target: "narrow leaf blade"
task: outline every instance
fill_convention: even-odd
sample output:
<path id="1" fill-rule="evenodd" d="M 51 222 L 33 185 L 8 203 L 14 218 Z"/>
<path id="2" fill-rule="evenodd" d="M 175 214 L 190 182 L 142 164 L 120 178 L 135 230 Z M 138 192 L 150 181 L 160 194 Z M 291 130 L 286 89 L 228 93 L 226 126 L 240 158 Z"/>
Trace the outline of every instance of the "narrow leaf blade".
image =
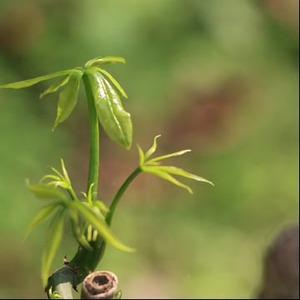
<path id="1" fill-rule="evenodd" d="M 40 82 L 48 80 L 53 78 L 71 74 L 77 71 L 74 69 L 70 69 L 72 70 L 66 70 L 53 73 L 48 75 L 36 77 L 36 78 L 26 80 L 12 83 L 1 85 L 0 86 L 0 90 L 1 88 L 12 89 L 19 89 L 28 87 L 36 84 Z"/>
<path id="2" fill-rule="evenodd" d="M 162 178 L 163 179 L 167 180 L 176 185 L 183 188 L 187 189 L 189 193 L 193 194 L 193 192 L 190 187 L 180 182 L 176 179 L 167 173 L 160 171 L 155 169 L 155 167 L 143 167 L 142 170 L 148 173 L 150 173 Z"/>
<path id="3" fill-rule="evenodd" d="M 97 57 L 89 61 L 85 64 L 85 67 L 95 66 L 99 65 L 101 66 L 112 63 L 125 63 L 125 59 L 122 57 L 118 57 L 108 56 L 106 57 Z"/>
<path id="4" fill-rule="evenodd" d="M 147 152 L 146 152 L 145 156 L 145 160 L 146 160 L 156 151 L 157 147 L 157 140 L 160 136 L 161 138 L 161 135 L 156 135 L 158 136 L 155 136 L 153 144 Z"/>
<path id="5" fill-rule="evenodd" d="M 123 106 L 117 93 L 111 86 L 109 82 L 106 80 L 102 74 L 92 69 L 88 69 L 86 74 L 87 74 L 92 90 L 94 96 L 95 104 L 96 109 L 99 120 L 104 130 L 109 137 L 116 143 L 128 149 L 131 147 L 132 141 L 132 124 L 130 114 L 124 110 Z"/>
<path id="6" fill-rule="evenodd" d="M 50 271 L 51 266 L 55 255 L 58 249 L 60 242 L 62 238 L 63 230 L 63 222 L 64 210 L 60 210 L 56 215 L 51 223 L 49 228 L 48 231 L 46 247 L 42 258 L 42 278 L 43 286 L 45 287 L 47 286 L 47 282 Z"/>
<path id="7" fill-rule="evenodd" d="M 166 155 L 160 156 L 152 159 L 148 162 L 152 162 L 151 163 L 166 159 L 172 157 L 174 157 L 182 155 L 186 153 L 191 152 L 191 150 L 189 149 L 185 150 L 184 150 L 173 153 Z"/>
<path id="8" fill-rule="evenodd" d="M 59 202 L 52 203 L 43 207 L 39 212 L 34 218 L 28 227 L 25 234 L 23 241 L 24 242 L 27 238 L 32 229 L 40 223 L 48 219 L 49 217 L 57 207 L 61 205 L 62 203 L 61 201 L 57 201 Z"/>
<path id="9" fill-rule="evenodd" d="M 81 232 L 78 222 L 78 216 L 76 211 L 72 209 L 69 209 L 68 212 L 70 217 L 72 230 L 74 236 L 78 243 L 84 248 L 88 251 L 92 251 L 93 249 L 89 243 L 88 242 L 86 238 Z"/>
<path id="10" fill-rule="evenodd" d="M 140 166 L 143 166 L 145 162 L 145 155 L 143 151 L 139 145 L 137 145 L 138 150 L 139 154 L 139 162 Z"/>
<path id="11" fill-rule="evenodd" d="M 52 130 L 53 131 L 58 124 L 66 120 L 72 112 L 75 106 L 76 106 L 78 93 L 80 85 L 80 80 L 82 76 L 82 72 L 73 73 L 69 80 L 69 82 L 67 86 L 59 95 L 59 99 L 57 111 L 57 115 L 54 126 Z"/>
<path id="12" fill-rule="evenodd" d="M 150 169 L 152 168 L 158 171 L 164 172 L 170 174 L 182 176 L 187 178 L 202 182 L 205 182 L 210 184 L 214 186 L 215 185 L 211 182 L 202 177 L 190 173 L 182 169 L 176 167 L 170 166 L 156 166 L 154 167 L 148 167 L 148 169 Z"/>
<path id="13" fill-rule="evenodd" d="M 40 99 L 44 97 L 47 94 L 56 92 L 57 90 L 67 84 L 71 75 L 66 75 L 57 82 L 49 86 L 44 92 L 40 94 Z"/>
<path id="14" fill-rule="evenodd" d="M 123 251 L 130 252 L 134 252 L 134 249 L 131 248 L 121 243 L 115 236 L 104 220 L 97 218 L 96 214 L 90 209 L 85 205 L 82 204 L 84 203 L 76 202 L 72 202 L 71 205 L 72 206 L 83 216 L 87 223 L 91 224 L 98 232 L 103 238 L 105 241 L 111 244 L 118 249 Z"/>

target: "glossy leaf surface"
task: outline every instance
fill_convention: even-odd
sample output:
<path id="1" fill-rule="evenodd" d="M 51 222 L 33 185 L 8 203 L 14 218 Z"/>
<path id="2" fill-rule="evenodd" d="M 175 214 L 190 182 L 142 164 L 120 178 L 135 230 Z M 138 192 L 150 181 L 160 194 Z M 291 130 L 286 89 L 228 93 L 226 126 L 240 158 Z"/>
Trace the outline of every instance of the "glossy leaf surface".
<path id="1" fill-rule="evenodd" d="M 62 237 L 63 231 L 63 224 L 64 210 L 60 210 L 56 215 L 51 223 L 49 228 L 48 231 L 46 246 L 42 259 L 42 280 L 44 288 L 47 284 L 47 280 L 50 272 L 50 268 L 52 264 L 55 255 L 57 251 Z"/>
<path id="2" fill-rule="evenodd" d="M 100 122 L 103 128 L 107 134 L 113 141 L 122 146 L 128 149 L 130 148 L 132 141 L 132 124 L 130 114 L 124 110 L 123 106 L 121 102 L 118 94 L 112 87 L 110 83 L 106 80 L 102 74 L 98 72 L 91 68 L 86 73 L 89 79 L 94 97 L 96 111 Z"/>
<path id="3" fill-rule="evenodd" d="M 97 67 L 93 67 L 96 68 L 94 69 L 105 75 L 114 85 L 119 91 L 122 95 L 123 97 L 128 98 L 128 97 L 124 90 L 113 76 L 105 70 Z"/>
<path id="4" fill-rule="evenodd" d="M 54 130 L 57 125 L 67 119 L 73 110 L 77 102 L 77 98 L 80 85 L 80 80 L 82 76 L 81 72 L 77 71 L 76 73 L 72 74 L 70 78 L 67 86 L 59 95 L 59 99 L 57 111 L 57 115 L 54 126 L 52 130 Z"/>
<path id="5" fill-rule="evenodd" d="M 15 89 L 19 89 L 28 87 L 36 84 L 40 82 L 48 80 L 53 78 L 71 74 L 77 71 L 74 69 L 69 69 L 71 70 L 66 70 L 57 72 L 47 75 L 38 77 L 31 79 L 26 80 L 12 83 L 1 85 L 0 84 L 0 88 Z"/>

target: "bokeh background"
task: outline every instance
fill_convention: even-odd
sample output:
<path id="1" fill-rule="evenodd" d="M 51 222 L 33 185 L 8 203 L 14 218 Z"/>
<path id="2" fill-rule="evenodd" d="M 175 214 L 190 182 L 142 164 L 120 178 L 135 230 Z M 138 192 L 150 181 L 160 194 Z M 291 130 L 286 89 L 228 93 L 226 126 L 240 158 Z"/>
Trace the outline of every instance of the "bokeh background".
<path id="1" fill-rule="evenodd" d="M 127 65 L 114 65 L 106 67 L 125 88 L 130 98 L 122 102 L 132 116 L 134 127 L 134 142 L 131 150 L 127 152 L 114 144 L 101 132 L 100 198 L 108 205 L 118 188 L 138 163 L 137 142 L 146 150 L 151 144 L 155 135 L 161 134 L 158 153 L 167 153 L 190 148 L 192 153 L 169 162 L 215 182 L 215 187 L 195 182 L 188 182 L 195 194 L 190 195 L 184 190 L 149 175 L 143 173 L 128 190 L 119 207 L 112 227 L 123 242 L 138 249 L 137 254 L 127 254 L 109 247 L 98 269 L 113 271 L 118 275 L 124 298 L 250 298 L 255 294 L 260 282 L 263 255 L 268 244 L 283 227 L 298 220 L 298 53 L 299 47 L 298 0 L 164 0 L 123 1 L 69 0 L 56 1 L 0 0 L 0 84 L 12 82 L 82 65 L 88 60 L 97 56 L 124 56 Z M 45 174 L 49 165 L 59 168 L 60 157 L 64 159 L 72 181 L 78 192 L 85 190 L 88 159 L 88 125 L 86 101 L 83 89 L 80 90 L 79 102 L 70 118 L 51 133 L 56 112 L 57 94 L 51 94 L 40 101 L 39 94 L 49 85 L 45 82 L 23 90 L 0 90 L 0 297 L 17 298 L 44 297 L 40 276 L 40 264 L 48 222 L 34 230 L 26 243 L 22 244 L 25 228 L 42 205 L 25 188 L 25 178 L 35 183 Z M 69 230 L 66 226 L 65 237 L 53 266 L 53 271 L 61 266 L 64 253 L 70 260 L 77 249 Z"/>

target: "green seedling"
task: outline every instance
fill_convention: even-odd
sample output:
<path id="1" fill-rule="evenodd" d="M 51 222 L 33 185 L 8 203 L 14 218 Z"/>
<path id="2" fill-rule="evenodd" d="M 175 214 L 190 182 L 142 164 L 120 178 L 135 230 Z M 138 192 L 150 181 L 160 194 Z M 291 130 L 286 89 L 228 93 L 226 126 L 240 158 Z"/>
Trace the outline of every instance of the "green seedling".
<path id="1" fill-rule="evenodd" d="M 77 287 L 90 272 L 94 271 L 104 254 L 107 242 L 121 251 L 134 252 L 133 248 L 126 245 L 119 240 L 110 228 L 119 201 L 129 185 L 140 173 L 145 172 L 157 176 L 185 189 L 192 194 L 191 188 L 178 180 L 173 176 L 179 176 L 211 184 L 208 180 L 173 166 L 164 166 L 160 163 L 167 158 L 183 155 L 191 150 L 185 150 L 152 158 L 157 148 L 157 135 L 154 139 L 153 145 L 145 153 L 138 145 L 139 159 L 139 165 L 125 181 L 116 194 L 108 208 L 98 198 L 99 134 L 99 123 L 111 140 L 117 144 L 127 149 L 131 148 L 133 129 L 130 115 L 123 107 L 120 96 L 127 98 L 126 93 L 114 77 L 102 68 L 109 63 L 126 63 L 122 57 L 98 57 L 87 62 L 84 67 L 78 67 L 23 81 L 8 84 L 0 85 L 0 89 L 19 89 L 28 87 L 50 79 L 58 79 L 56 83 L 52 84 L 40 95 L 40 99 L 50 93 L 59 92 L 59 97 L 55 122 L 52 131 L 69 117 L 77 103 L 78 93 L 81 81 L 83 82 L 87 97 L 89 112 L 89 126 L 90 144 L 89 169 L 86 192 L 77 193 L 73 188 L 63 160 L 61 160 L 61 172 L 51 167 L 52 173 L 44 176 L 37 185 L 31 185 L 27 180 L 27 187 L 37 198 L 47 203 L 33 219 L 26 232 L 25 239 L 32 228 L 52 217 L 47 234 L 46 246 L 42 256 L 41 271 L 42 282 L 49 298 L 68 298 L 72 296 L 71 289 Z M 78 244 L 78 249 L 73 259 L 64 266 L 50 275 L 51 266 L 63 235 L 64 222 L 70 222 L 73 235 Z"/>

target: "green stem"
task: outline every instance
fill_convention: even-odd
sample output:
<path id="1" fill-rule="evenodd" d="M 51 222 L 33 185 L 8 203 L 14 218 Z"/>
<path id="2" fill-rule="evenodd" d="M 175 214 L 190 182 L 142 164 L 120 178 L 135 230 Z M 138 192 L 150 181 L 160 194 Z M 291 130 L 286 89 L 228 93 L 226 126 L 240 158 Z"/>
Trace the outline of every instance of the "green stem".
<path id="1" fill-rule="evenodd" d="M 136 178 L 138 174 L 142 172 L 142 170 L 139 166 L 127 179 L 120 188 L 114 198 L 109 208 L 109 212 L 107 214 L 105 219 L 108 225 L 110 226 L 112 221 L 113 216 L 115 212 L 117 206 L 122 196 L 132 181 Z"/>
<path id="2" fill-rule="evenodd" d="M 84 83 L 85 88 L 88 102 L 89 118 L 89 136 L 90 142 L 89 165 L 89 169 L 88 180 L 87 193 L 91 184 L 93 184 L 92 191 L 91 189 L 92 195 L 92 200 L 96 200 L 97 196 L 98 186 L 99 162 L 99 153 L 100 155 L 99 146 L 99 126 L 98 119 L 94 102 L 94 98 L 90 83 L 86 74 L 84 74 L 82 78 Z"/>

